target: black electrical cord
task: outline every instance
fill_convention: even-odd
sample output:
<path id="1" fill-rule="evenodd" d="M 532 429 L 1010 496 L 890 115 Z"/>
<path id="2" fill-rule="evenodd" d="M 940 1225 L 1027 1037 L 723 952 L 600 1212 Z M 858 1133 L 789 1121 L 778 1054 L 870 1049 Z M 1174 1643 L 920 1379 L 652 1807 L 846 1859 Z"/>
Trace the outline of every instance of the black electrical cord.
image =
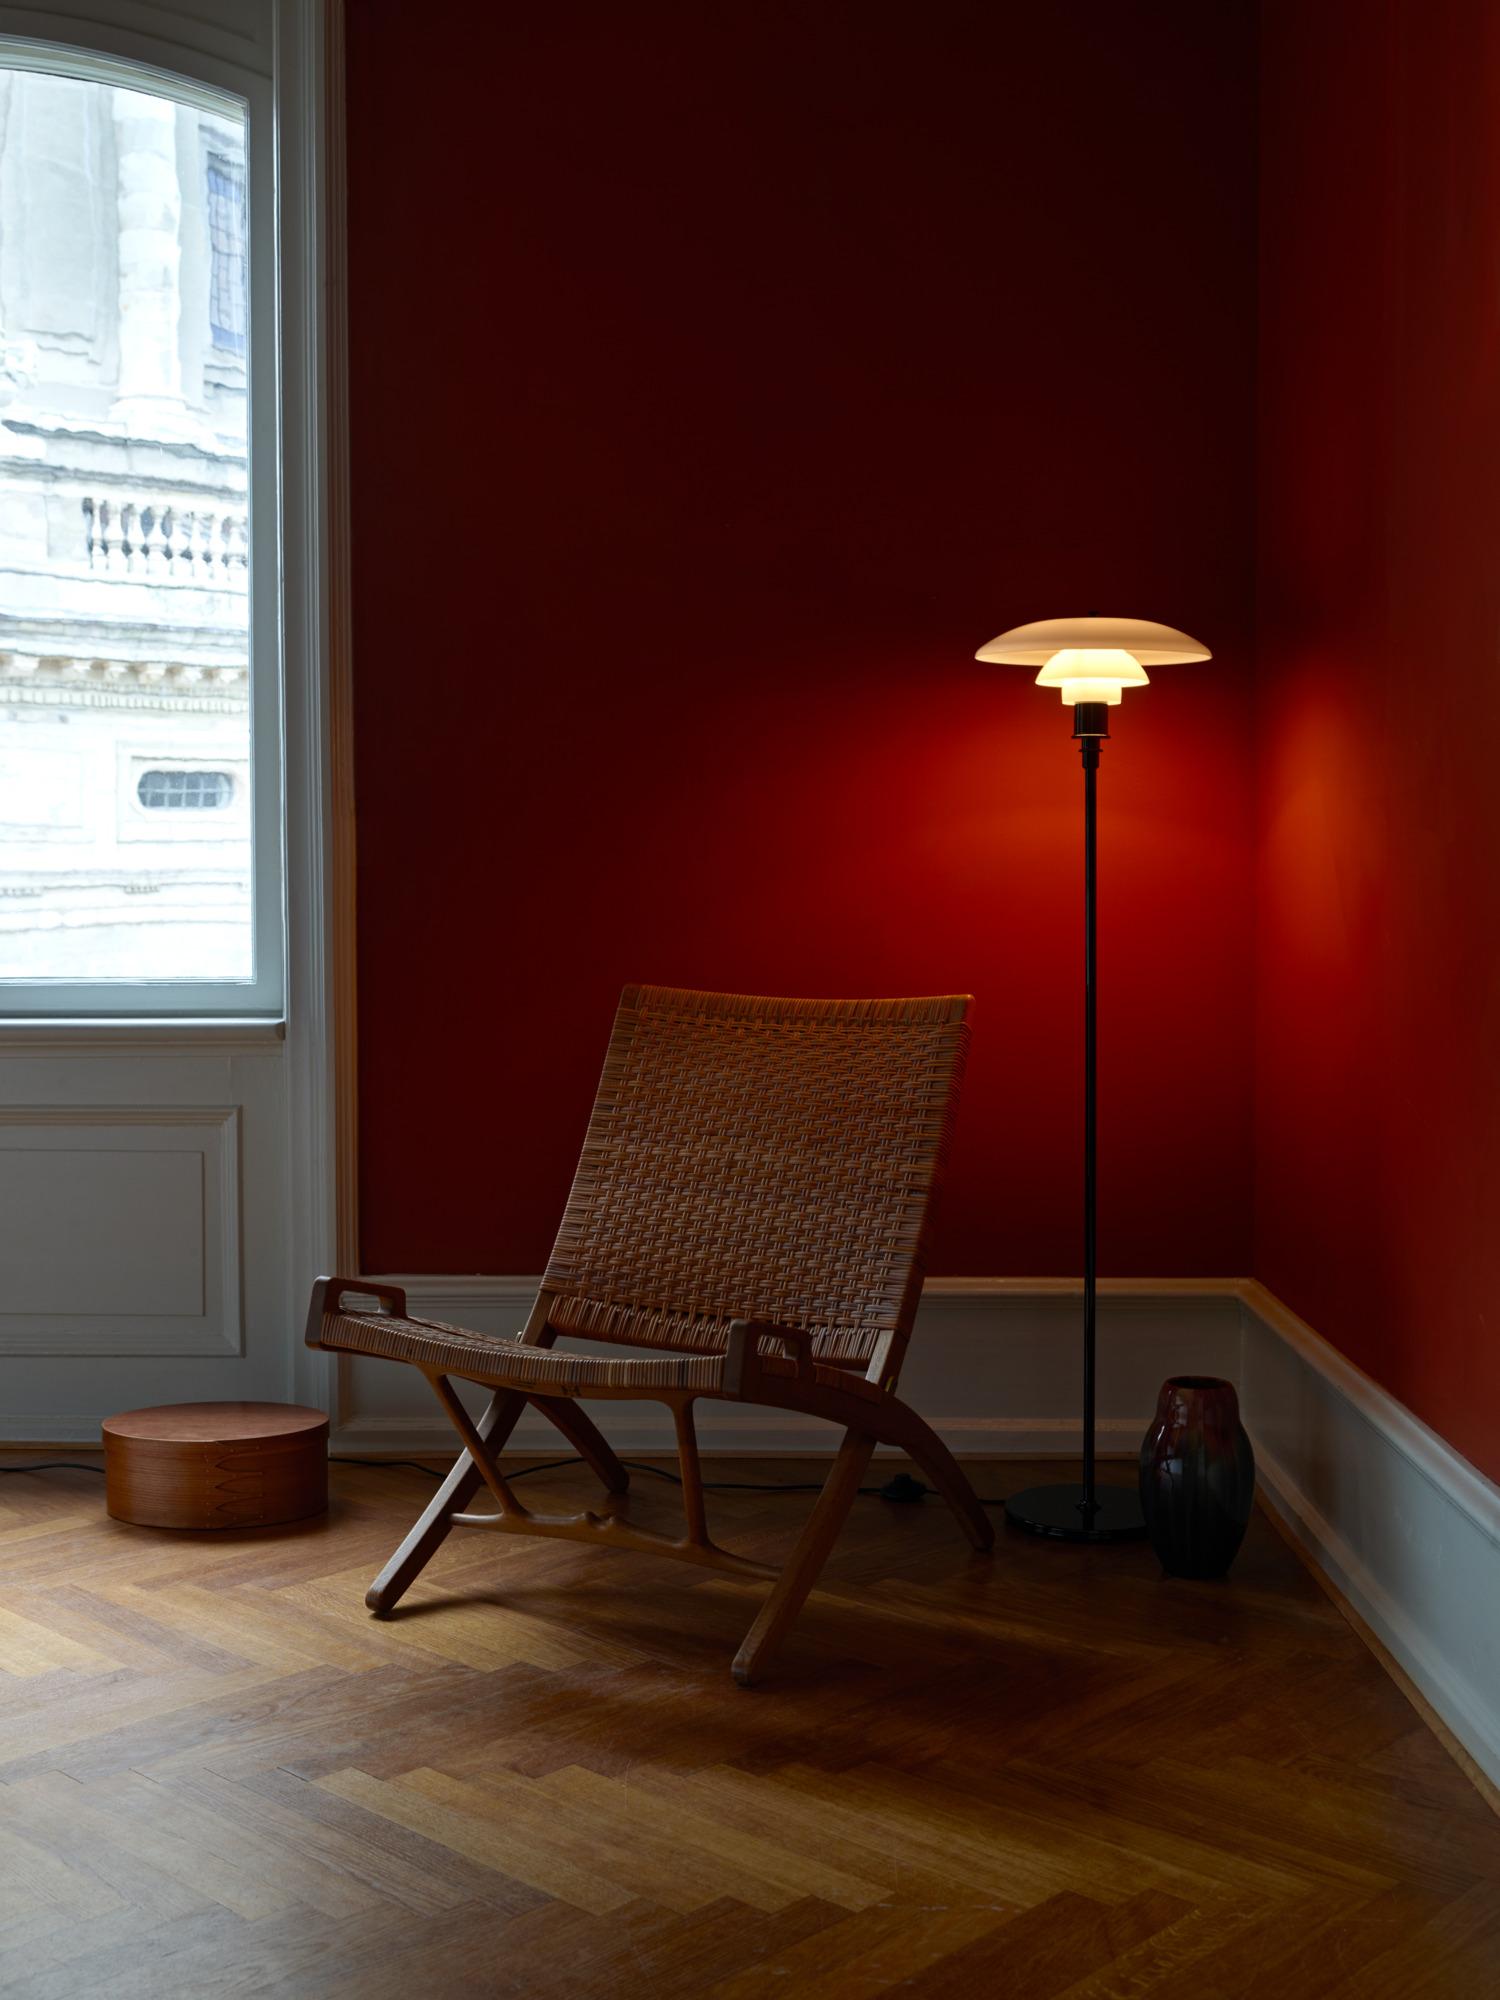
<path id="1" fill-rule="evenodd" d="M 720 1491 L 793 1492 L 819 1492 L 822 1483 L 789 1483 L 705 1482 L 705 1490 Z M 408 1468 L 440 1480 L 445 1474 L 419 1462 L 406 1460 L 374 1460 L 345 1457 L 331 1457 L 329 1463 L 363 1466 L 380 1469 Z M 508 1482 L 538 1473 L 584 1465 L 585 1461 L 578 1457 L 529 1465 L 504 1473 Z M 680 1486 L 682 1482 L 679 1475 L 661 1467 L 638 1461 L 621 1461 L 628 1471 L 646 1473 Z M 883 1489 L 871 1487 L 860 1490 L 867 1493 L 878 1493 Z"/>
<path id="2" fill-rule="evenodd" d="M 882 1486 L 863 1486 L 857 1490 L 862 1496 L 880 1497 L 899 1504 L 917 1503 L 935 1489 L 909 1474 L 897 1473 Z M 704 1482 L 705 1492 L 814 1493 L 822 1491 L 822 1483 L 740 1482 Z M 416 1460 L 371 1459 L 331 1456 L 329 1463 L 385 1470 L 409 1469 L 436 1480 L 447 1475 Z M 0 1465 L 0 1473 L 25 1473 L 68 1470 L 104 1475 L 103 1466 L 69 1462 L 47 1462 L 20 1466 Z M 585 1460 L 577 1457 L 528 1465 L 504 1474 L 508 1482 L 543 1472 L 583 1465 Z M 638 1461 L 620 1461 L 627 1470 L 655 1476 L 681 1487 L 681 1476 L 665 1468 Z M 983 1506 L 1001 1507 L 1005 1501 L 978 1495 Z"/>
<path id="3" fill-rule="evenodd" d="M 45 1462 L 40 1464 L 18 1466 L 0 1465 L 0 1473 L 23 1473 L 59 1470 L 70 1470 L 93 1473 L 103 1477 L 104 1467 L 97 1465 L 89 1465 L 73 1462 Z"/>
<path id="4" fill-rule="evenodd" d="M 882 1486 L 862 1486 L 858 1490 L 861 1495 L 883 1498 L 903 1505 L 917 1502 L 936 1490 L 908 1473 L 897 1473 Z M 715 1492 L 814 1493 L 822 1492 L 822 1482 L 803 1483 L 704 1481 L 702 1490 Z M 438 1480 L 447 1475 L 415 1460 L 376 1460 L 336 1457 L 330 1463 L 371 1467 L 379 1469 L 408 1468 Z M 573 1458 L 530 1465 L 505 1473 L 506 1482 L 547 1471 L 585 1465 L 583 1458 Z M 679 1474 L 662 1467 L 638 1461 L 620 1460 L 626 1470 L 653 1475 L 680 1487 L 683 1483 Z M 978 1496 L 983 1506 L 1004 1507 L 1004 1500 Z"/>

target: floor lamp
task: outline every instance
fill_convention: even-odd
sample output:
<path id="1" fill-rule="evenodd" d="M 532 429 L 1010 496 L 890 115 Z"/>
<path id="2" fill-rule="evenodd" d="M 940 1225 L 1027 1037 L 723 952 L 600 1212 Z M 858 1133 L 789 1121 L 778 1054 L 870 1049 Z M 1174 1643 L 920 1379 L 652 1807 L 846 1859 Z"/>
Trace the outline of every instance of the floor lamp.
<path id="1" fill-rule="evenodd" d="M 1144 1522 L 1135 1488 L 1096 1484 L 1095 1449 L 1097 1236 L 1097 1032 L 1096 870 L 1097 774 L 1111 706 L 1120 705 L 1124 687 L 1148 684 L 1147 666 L 1207 660 L 1210 651 L 1181 631 L 1147 621 L 1088 617 L 1041 621 L 1014 628 L 985 644 L 975 656 L 981 661 L 1038 667 L 1037 685 L 1060 690 L 1063 703 L 1073 709 L 1073 738 L 1079 743 L 1084 775 L 1084 1114 L 1083 1291 L 1083 1483 L 1040 1486 L 1021 1491 L 1006 1502 L 1007 1519 L 1030 1532 L 1072 1541 L 1101 1542 L 1123 1540 L 1145 1534 Z"/>

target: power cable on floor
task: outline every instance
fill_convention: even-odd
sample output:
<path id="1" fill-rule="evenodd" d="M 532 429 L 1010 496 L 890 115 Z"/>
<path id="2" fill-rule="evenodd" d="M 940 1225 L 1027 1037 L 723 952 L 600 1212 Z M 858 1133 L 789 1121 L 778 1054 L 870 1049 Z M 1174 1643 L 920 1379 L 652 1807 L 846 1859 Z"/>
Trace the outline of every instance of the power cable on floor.
<path id="1" fill-rule="evenodd" d="M 897 1473 L 882 1486 L 863 1486 L 857 1490 L 862 1496 L 879 1497 L 898 1504 L 914 1504 L 936 1490 L 908 1473 Z M 761 1482 L 705 1481 L 705 1492 L 816 1493 L 822 1491 L 822 1482 Z M 370 1459 L 331 1456 L 328 1463 L 384 1470 L 409 1469 L 436 1480 L 447 1475 L 416 1460 Z M 73 1462 L 53 1461 L 30 1465 L 0 1465 L 0 1473 L 29 1473 L 69 1470 L 104 1476 L 103 1466 Z M 544 1472 L 585 1465 L 584 1459 L 576 1457 L 524 1466 L 504 1474 L 507 1482 Z M 638 1461 L 621 1461 L 627 1470 L 657 1477 L 681 1487 L 681 1476 L 665 1468 Z M 1003 1507 L 1003 1500 L 979 1496 L 982 1506 Z"/>
<path id="2" fill-rule="evenodd" d="M 937 1490 L 909 1473 L 895 1473 L 884 1485 L 859 1487 L 860 1495 L 883 1498 L 896 1504 L 913 1504 Z M 713 1492 L 821 1493 L 823 1483 L 704 1481 L 703 1490 Z M 436 1480 L 447 1475 L 415 1460 L 373 1460 L 339 1457 L 330 1459 L 330 1463 L 384 1468 L 410 1468 Z M 536 1473 L 585 1465 L 581 1457 L 526 1466 L 504 1474 L 508 1482 Z M 681 1487 L 681 1476 L 668 1469 L 638 1461 L 620 1460 L 625 1470 L 649 1474 Z M 1003 1507 L 1003 1499 L 978 1496 L 983 1506 Z"/>
<path id="3" fill-rule="evenodd" d="M 92 1473 L 103 1476 L 104 1467 L 97 1465 L 68 1462 L 45 1462 L 40 1464 L 19 1466 L 0 1465 L 0 1473 L 15 1473 L 69 1470 Z"/>

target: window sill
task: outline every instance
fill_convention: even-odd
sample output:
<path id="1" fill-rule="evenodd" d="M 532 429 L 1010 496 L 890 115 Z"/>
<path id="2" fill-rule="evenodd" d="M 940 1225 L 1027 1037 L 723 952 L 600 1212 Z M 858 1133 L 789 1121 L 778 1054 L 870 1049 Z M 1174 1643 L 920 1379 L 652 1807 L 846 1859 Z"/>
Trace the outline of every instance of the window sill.
<path id="1" fill-rule="evenodd" d="M 274 1053 L 286 1042 L 285 1021 L 221 1018 L 102 1018 L 60 1017 L 0 1020 L 0 1053 L 31 1055 L 107 1050 L 255 1053 Z"/>

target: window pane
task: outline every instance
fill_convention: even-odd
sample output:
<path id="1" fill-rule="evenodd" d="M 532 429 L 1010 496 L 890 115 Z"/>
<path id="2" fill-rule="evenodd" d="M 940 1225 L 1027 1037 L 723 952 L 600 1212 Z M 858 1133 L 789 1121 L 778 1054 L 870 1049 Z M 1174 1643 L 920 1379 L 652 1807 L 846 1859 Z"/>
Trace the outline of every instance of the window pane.
<path id="1" fill-rule="evenodd" d="M 244 123 L 238 118 L 104 83 L 0 67 L 0 906 L 0 982 L 251 981 L 253 971 L 247 413 L 248 254 Z"/>
<path id="2" fill-rule="evenodd" d="M 210 266 L 210 326 L 214 344 L 242 355 L 245 351 L 248 266 L 246 232 L 244 165 L 219 154 L 209 154 L 206 181 Z"/>
<path id="3" fill-rule="evenodd" d="M 233 796 L 233 779 L 229 773 L 216 771 L 169 771 L 154 769 L 145 772 L 137 783 L 137 799 L 147 810 L 181 808 L 218 810 L 228 806 Z"/>

